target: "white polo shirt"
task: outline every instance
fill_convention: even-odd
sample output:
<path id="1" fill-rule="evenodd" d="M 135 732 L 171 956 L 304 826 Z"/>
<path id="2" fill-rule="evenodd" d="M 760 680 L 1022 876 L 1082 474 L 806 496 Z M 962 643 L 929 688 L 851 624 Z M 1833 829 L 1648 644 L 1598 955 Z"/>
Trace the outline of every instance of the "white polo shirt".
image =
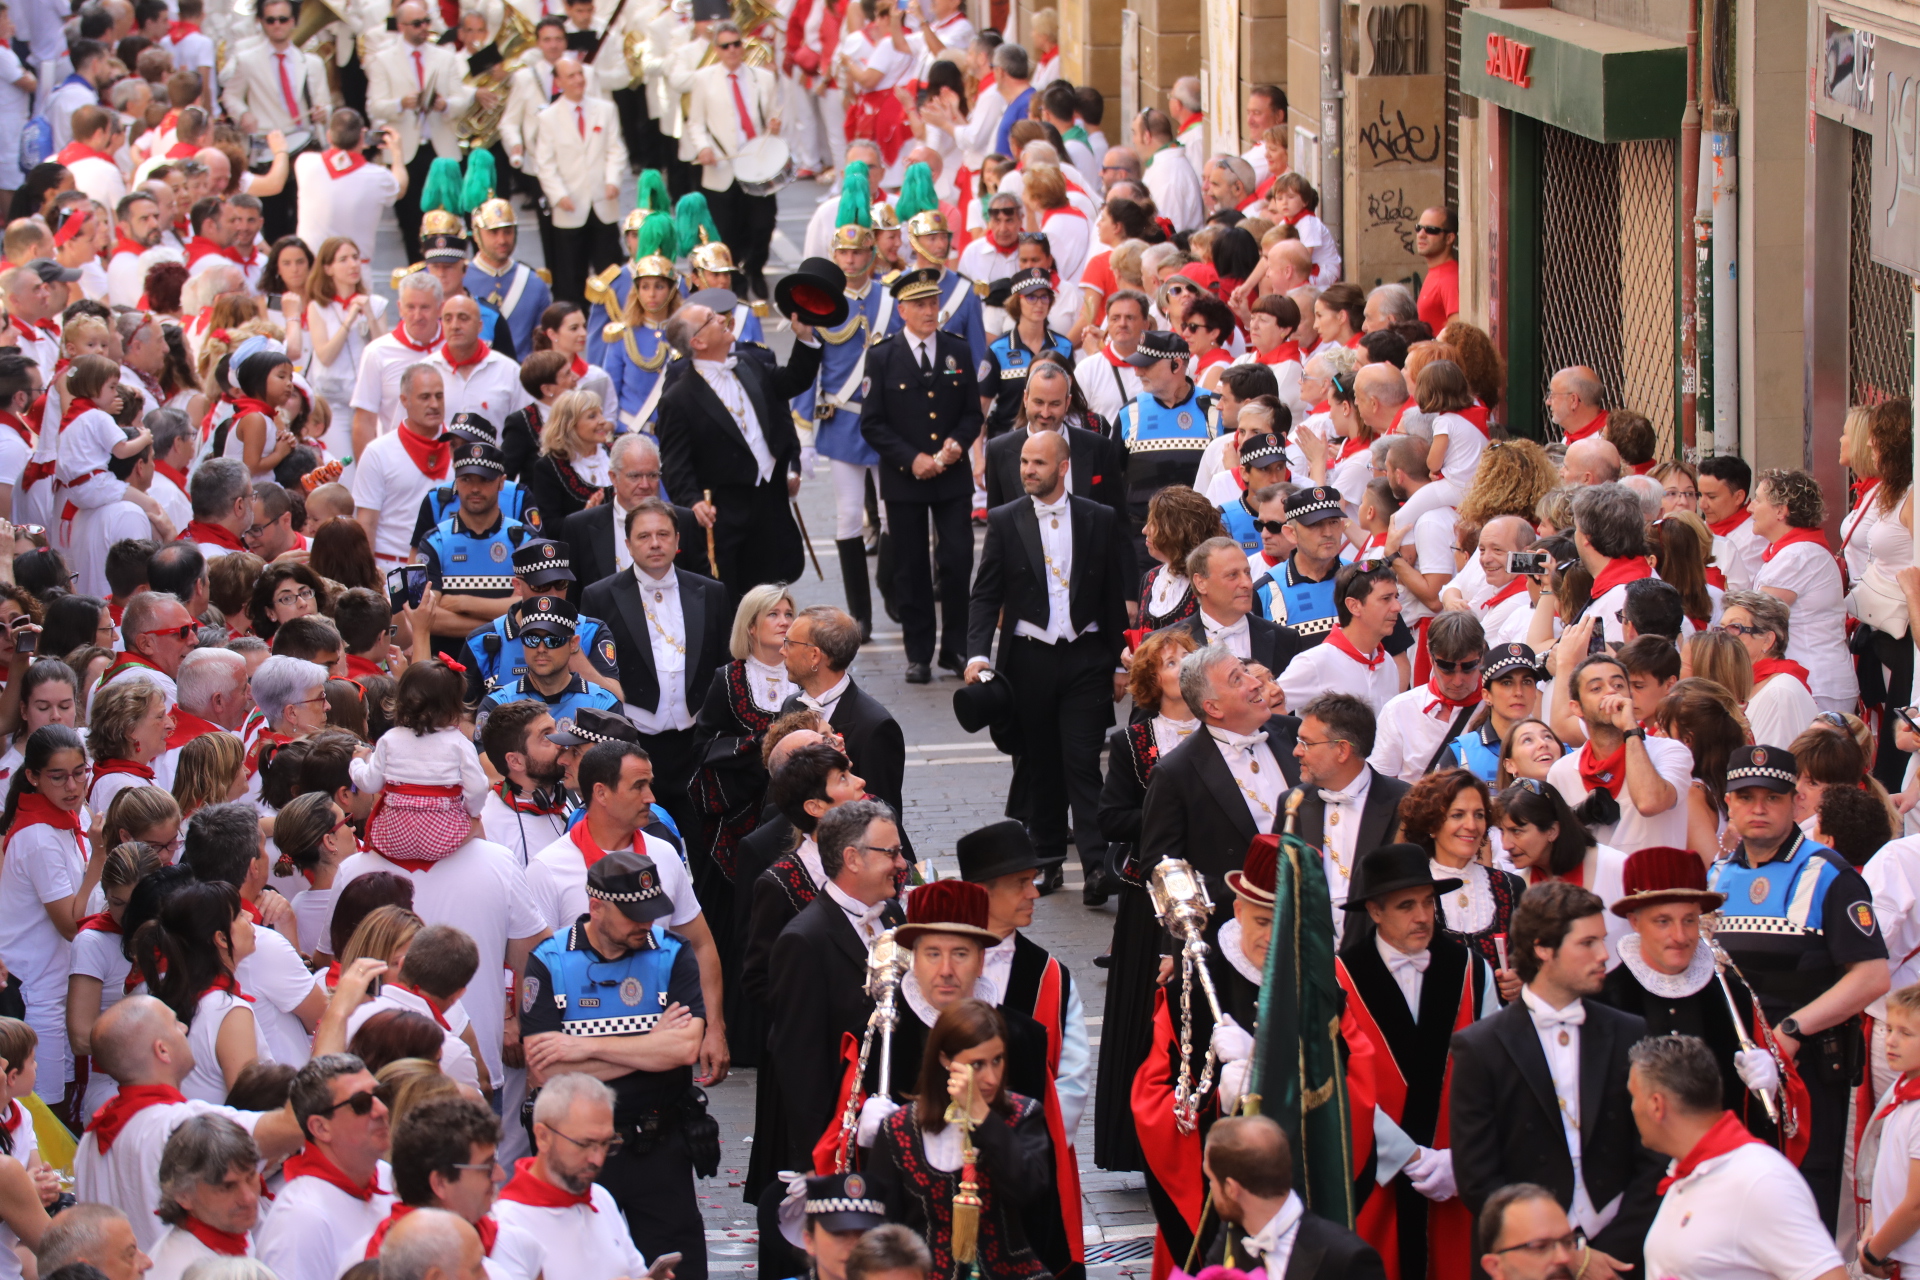
<path id="1" fill-rule="evenodd" d="M 568 833 L 536 852 L 527 865 L 526 882 L 535 906 L 543 913 L 555 931 L 561 933 L 589 911 L 586 890 L 587 869 L 583 855 Z M 638 831 L 635 838 L 643 843 L 642 852 L 654 861 L 661 883 L 675 909 L 663 920 L 670 926 L 684 925 L 701 914 L 701 908 L 691 884 L 690 877 L 677 852 L 665 841 Z"/>
<path id="2" fill-rule="evenodd" d="M 309 971 L 293 943 L 275 929 L 255 926 L 255 950 L 236 967 L 236 978 L 243 990 L 256 999 L 251 1009 L 276 1062 L 289 1063 L 298 1069 L 311 1058 L 311 1035 L 294 1012 L 317 988 L 325 995 L 322 977 Z"/>
<path id="3" fill-rule="evenodd" d="M 1717 1280 L 1808 1280 L 1844 1265 L 1830 1234 L 1826 1230 L 1807 1184 L 1789 1160 L 1768 1145 L 1753 1143 L 1703 1162 L 1687 1177 L 1675 1182 L 1667 1192 L 1645 1240 L 1645 1275 L 1652 1280 L 1687 1280 L 1698 1276 Z"/>
<path id="4" fill-rule="evenodd" d="M 1378 726 L 1374 750 L 1367 763 L 1380 773 L 1411 784 L 1427 773 L 1427 766 L 1448 735 L 1448 730 L 1460 714 L 1457 710 L 1438 705 L 1439 696 L 1428 683 L 1418 685 L 1393 697 L 1378 713 Z M 1443 766 L 1451 766 L 1451 759 L 1442 762 Z"/>
<path id="5" fill-rule="evenodd" d="M 384 1189 L 363 1200 L 316 1176 L 299 1176 L 287 1182 L 278 1193 L 256 1234 L 258 1257 L 282 1280 L 336 1280 L 343 1270 L 362 1259 L 353 1251 L 356 1243 L 361 1245 L 390 1213 L 396 1198 L 392 1193 L 392 1173 L 385 1161 L 379 1162 L 375 1185 Z"/>
<path id="6" fill-rule="evenodd" d="M 436 334 L 435 339 L 424 349 L 408 346 L 401 341 L 405 331 L 397 328 L 368 343 L 363 353 L 350 404 L 352 410 L 363 410 L 377 414 L 380 433 L 390 433 L 398 419 L 400 407 L 400 379 L 406 369 L 423 361 L 442 345 L 442 334 Z M 417 509 L 417 502 L 409 511 Z"/>
<path id="7" fill-rule="evenodd" d="M 433 486 L 442 483 L 419 468 L 396 433 L 382 431 L 356 460 L 351 493 L 357 507 L 379 511 L 373 550 L 384 567 L 406 562 L 412 554 L 412 535 L 422 501 Z"/>
<path id="8" fill-rule="evenodd" d="M 545 1252 L 543 1274 L 556 1280 L 619 1280 L 628 1276 L 636 1280 L 646 1274 L 647 1263 L 633 1243 L 625 1217 L 609 1191 L 597 1183 L 590 1188 L 592 1204 L 553 1208 L 526 1204 L 500 1197 L 495 1202 L 492 1215 L 505 1227 L 514 1228 L 542 1242 Z"/>
<path id="9" fill-rule="evenodd" d="M 1693 762 L 1690 750 L 1683 743 L 1671 738 L 1648 737 L 1643 741 L 1656 771 L 1676 790 L 1676 803 L 1663 813 L 1647 816 L 1634 809 L 1628 786 L 1623 783 L 1618 799 L 1621 816 L 1615 824 L 1588 826 L 1596 842 L 1629 852 L 1651 847 L 1686 848 L 1689 792 Z M 1579 775 L 1580 751 L 1573 751 L 1550 766 L 1546 781 L 1557 789 L 1570 807 L 1578 807 L 1590 793 Z"/>
<path id="10" fill-rule="evenodd" d="M 446 394 L 445 421 L 452 421 L 456 414 L 464 412 L 480 415 L 499 430 L 508 415 L 533 403 L 520 382 L 520 366 L 497 351 L 490 350 L 485 358 L 455 371 L 443 346 L 424 362 L 441 374 Z"/>
<path id="11" fill-rule="evenodd" d="M 233 1120 L 251 1135 L 265 1113 L 247 1112 L 192 1099 L 177 1103 L 160 1103 L 142 1109 L 126 1121 L 107 1153 L 100 1152 L 97 1132 L 86 1132 L 81 1139 L 75 1159 L 75 1193 L 82 1202 L 109 1203 L 125 1212 L 139 1246 L 150 1254 L 166 1228 L 155 1215 L 160 1194 L 156 1174 L 167 1141 L 176 1128 L 195 1116 L 214 1114 Z"/>
<path id="12" fill-rule="evenodd" d="M 1381 660 L 1373 667 L 1355 660 L 1329 639 L 1296 655 L 1277 679 L 1286 695 L 1289 710 L 1296 713 L 1320 693 L 1335 692 L 1351 694 L 1367 703 L 1377 716 L 1399 692 L 1399 674 L 1397 664 L 1381 649 Z"/>

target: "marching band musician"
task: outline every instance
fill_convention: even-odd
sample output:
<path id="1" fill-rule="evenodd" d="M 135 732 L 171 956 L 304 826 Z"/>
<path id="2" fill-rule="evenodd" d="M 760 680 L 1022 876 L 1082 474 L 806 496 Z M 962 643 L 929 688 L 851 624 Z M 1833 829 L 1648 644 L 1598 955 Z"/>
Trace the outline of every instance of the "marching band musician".
<path id="1" fill-rule="evenodd" d="M 623 259 L 587 280 L 586 293 L 590 308 L 587 319 L 588 339 L 586 354 L 589 363 L 605 367 L 604 355 L 610 340 L 603 331 L 608 324 L 618 321 L 624 312 L 634 279 L 632 265 L 641 255 L 638 248 L 639 231 L 649 215 L 655 212 L 672 213 L 664 176 L 658 169 L 644 169 L 638 174 L 636 184 L 636 208 L 625 216 L 622 223 Z"/>
<path id="2" fill-rule="evenodd" d="M 544 261 L 554 261 L 551 215 L 533 168 L 533 135 L 538 113 L 561 96 L 556 76 L 559 61 L 568 54 L 567 23 L 557 11 L 552 13 L 534 12 L 537 56 L 528 57 L 509 79 L 507 105 L 500 122 L 500 139 L 510 165 L 522 175 L 518 183 L 534 197 Z M 592 68 L 586 69 L 589 94 L 597 93 L 597 82 Z M 537 0 L 541 8 L 559 8 L 550 0 Z"/>
<path id="3" fill-rule="evenodd" d="M 395 19 L 401 38 L 379 51 L 368 68 L 367 113 L 376 124 L 391 124 L 399 134 L 398 154 L 408 173 L 408 185 L 395 204 L 407 261 L 420 261 L 422 208 L 420 199 L 432 161 L 437 157 L 459 160 L 462 152 L 452 123 L 472 106 L 473 89 L 464 82 L 460 57 L 450 49 L 430 41 L 428 9 L 417 0 L 409 0 L 396 11 Z"/>
<path id="4" fill-rule="evenodd" d="M 764 301 L 772 300 L 763 274 L 778 213 L 776 196 L 750 194 L 734 176 L 733 161 L 749 143 L 764 135 L 778 136 L 781 132 L 778 83 L 772 72 L 745 64 L 745 36 L 730 19 L 712 27 L 712 46 L 718 56 L 713 64 L 696 70 L 689 91 L 686 129 L 694 163 L 702 167 L 701 187 L 707 192 L 726 242 L 739 248 L 746 290 Z"/>
<path id="5" fill-rule="evenodd" d="M 646 215 L 635 241 L 635 256 L 630 268 L 633 283 L 627 294 L 620 320 L 602 326 L 603 364 L 616 389 L 620 424 L 628 431 L 652 432 L 667 367 L 675 354 L 665 338 L 665 324 L 681 304 L 673 258 L 675 234 L 672 218 L 663 212 Z"/>
<path id="6" fill-rule="evenodd" d="M 530 354 L 534 351 L 533 334 L 540 316 L 553 301 L 549 272 L 528 266 L 514 257 L 517 241 L 517 218 L 509 201 L 496 197 L 481 204 L 471 215 L 477 255 L 467 264 L 464 281 L 467 292 L 505 318 L 516 353 Z"/>
<path id="7" fill-rule="evenodd" d="M 893 208 L 913 252 L 912 267 L 934 269 L 939 287 L 939 309 L 936 327 L 966 339 L 974 368 L 981 368 L 988 355 L 981 300 L 971 280 L 946 266 L 952 247 L 952 233 L 940 211 L 929 167 L 918 163 L 907 167 L 900 195 Z M 890 332 L 900 332 L 905 323 L 897 311 Z"/>

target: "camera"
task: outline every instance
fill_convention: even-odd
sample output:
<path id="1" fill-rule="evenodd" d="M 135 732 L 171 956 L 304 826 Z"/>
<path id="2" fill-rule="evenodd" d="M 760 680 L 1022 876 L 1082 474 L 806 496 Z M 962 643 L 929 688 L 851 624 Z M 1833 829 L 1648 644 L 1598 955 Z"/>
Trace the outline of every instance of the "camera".
<path id="1" fill-rule="evenodd" d="M 1517 551 L 1508 553 L 1507 570 L 1510 574 L 1541 577 L 1546 576 L 1550 566 L 1550 557 L 1547 552 Z"/>

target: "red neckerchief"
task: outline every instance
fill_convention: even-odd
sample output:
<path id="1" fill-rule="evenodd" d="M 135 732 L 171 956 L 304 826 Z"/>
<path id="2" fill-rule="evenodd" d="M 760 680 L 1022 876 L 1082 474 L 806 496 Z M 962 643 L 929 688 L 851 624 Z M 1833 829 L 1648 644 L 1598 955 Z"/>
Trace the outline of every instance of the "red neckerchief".
<path id="1" fill-rule="evenodd" d="M 216 1254 L 228 1257 L 247 1257 L 251 1237 L 246 1233 L 231 1233 L 217 1229 L 190 1215 L 180 1225 Z"/>
<path id="2" fill-rule="evenodd" d="M 1463 700 L 1454 700 L 1441 693 L 1435 682 L 1430 679 L 1428 686 L 1428 692 L 1433 695 L 1433 700 L 1428 703 L 1424 710 L 1424 714 L 1432 716 L 1437 709 L 1448 717 L 1462 709 L 1480 704 L 1483 699 L 1483 691 L 1475 687 L 1471 697 Z"/>
<path id="3" fill-rule="evenodd" d="M 176 43 L 187 36 L 199 33 L 200 29 L 198 23 L 177 20 L 170 22 L 168 40 Z"/>
<path id="4" fill-rule="evenodd" d="M 356 151 L 345 151 L 333 148 L 327 148 L 321 153 L 326 170 L 331 178 L 338 179 L 350 175 L 366 164 L 365 156 Z"/>
<path id="5" fill-rule="evenodd" d="M 1131 367 L 1126 357 L 1118 355 L 1112 348 L 1110 343 L 1103 346 L 1101 353 L 1113 368 Z"/>
<path id="6" fill-rule="evenodd" d="M 1603 570 L 1594 577 L 1590 594 L 1591 599 L 1598 600 L 1611 589 L 1652 577 L 1652 569 L 1642 556 L 1610 560 Z"/>
<path id="7" fill-rule="evenodd" d="M 1350 338 L 1340 345 L 1353 349 L 1359 349 L 1361 346 L 1361 340 L 1365 335 L 1362 333 L 1355 333 Z"/>
<path id="8" fill-rule="evenodd" d="M 1625 776 L 1624 762 L 1625 752 L 1625 741 L 1607 760 L 1596 760 L 1590 740 L 1582 748 L 1577 762 L 1580 779 L 1589 791 L 1604 789 L 1617 800 L 1624 784 Z"/>
<path id="9" fill-rule="evenodd" d="M 583 1205 L 597 1213 L 597 1208 L 592 1201 L 591 1193 L 576 1195 L 556 1186 L 537 1176 L 533 1171 L 534 1158 L 528 1157 L 516 1161 L 514 1176 L 499 1190 L 498 1198 L 541 1208 L 569 1208 Z"/>
<path id="10" fill-rule="evenodd" d="M 1824 550 L 1830 550 L 1824 532 L 1819 529 L 1794 529 L 1768 546 L 1764 551 L 1762 556 L 1763 562 L 1769 562 L 1782 550 L 1797 543 L 1809 543 L 1816 544 Z"/>
<path id="11" fill-rule="evenodd" d="M 1489 410 L 1485 404 L 1477 402 L 1458 412 L 1458 416 L 1464 418 L 1484 436 L 1488 436 L 1488 424 Z"/>
<path id="12" fill-rule="evenodd" d="M 77 927 L 77 932 L 96 931 L 118 935 L 124 933 L 121 924 L 113 918 L 110 912 L 101 912 L 82 918 Z"/>
<path id="13" fill-rule="evenodd" d="M 380 1246 L 389 1229 L 402 1218 L 413 1211 L 416 1206 L 396 1202 L 389 1216 L 381 1222 L 370 1237 L 364 1257 L 368 1259 L 377 1258 Z M 497 1240 L 499 1224 L 489 1213 L 473 1225 L 481 1240 L 484 1252 L 488 1257 Z"/>
<path id="14" fill-rule="evenodd" d="M 395 433 L 417 468 L 432 479 L 444 479 L 449 471 L 451 444 L 443 439 L 426 440 L 403 422 L 397 429 Z"/>
<path id="15" fill-rule="evenodd" d="M 1537 865 L 1528 869 L 1528 882 L 1529 886 L 1547 883 L 1557 880 L 1584 887 L 1584 863 L 1576 866 L 1566 875 L 1557 877 L 1544 867 Z"/>
<path id="16" fill-rule="evenodd" d="M 1798 680 L 1810 691 L 1809 672 L 1802 664 L 1788 659 L 1769 657 L 1753 661 L 1752 666 L 1756 687 L 1767 679 L 1777 675 L 1789 675 Z"/>
<path id="17" fill-rule="evenodd" d="M 109 599 L 108 609 L 115 628 L 121 627 L 125 605 L 112 603 Z"/>
<path id="18" fill-rule="evenodd" d="M 197 155 L 199 148 L 191 143 L 177 141 L 168 148 L 164 158 L 169 160 L 188 159 Z M 182 231 L 189 223 L 176 222 L 175 227 L 177 233 Z"/>
<path id="19" fill-rule="evenodd" d="M 90 158 L 104 161 L 110 164 L 116 164 L 113 155 L 102 152 L 79 140 L 73 140 L 54 157 L 55 163 L 69 166 L 76 161 Z"/>
<path id="20" fill-rule="evenodd" d="M 484 361 L 491 352 L 489 345 L 484 341 L 478 341 L 470 357 L 463 360 L 454 358 L 450 345 L 441 349 L 441 354 L 451 370 L 457 373 L 464 369 L 473 367 Z"/>
<path id="21" fill-rule="evenodd" d="M 1609 414 L 1603 410 L 1586 427 L 1575 429 L 1563 429 L 1565 443 L 1570 445 L 1598 434 L 1605 429 Z"/>
<path id="22" fill-rule="evenodd" d="M 1752 517 L 1750 511 L 1746 505 L 1742 505 L 1735 514 L 1723 520 L 1708 522 L 1709 529 L 1715 536 L 1727 536 Z"/>
<path id="23" fill-rule="evenodd" d="M 1371 448 L 1372 441 L 1357 437 L 1351 437 L 1345 439 L 1340 451 L 1333 461 L 1336 463 L 1343 462 L 1350 457 Z"/>
<path id="24" fill-rule="evenodd" d="M 243 909 L 256 926 L 264 926 L 264 915 L 257 903 L 243 899 L 242 904 Z M 245 995 L 236 988 L 234 993 Z M 252 997 L 243 997 L 249 999 Z"/>
<path id="25" fill-rule="evenodd" d="M 301 1176 L 313 1177 L 330 1184 L 361 1201 L 370 1201 L 373 1195 L 386 1193 L 377 1184 L 377 1172 L 364 1186 L 355 1183 L 329 1158 L 310 1142 L 300 1151 L 286 1160 L 283 1165 L 284 1183 L 290 1183 Z"/>
<path id="26" fill-rule="evenodd" d="M 122 671 L 132 667 L 141 667 L 158 672 L 159 668 L 139 655 L 122 652 L 114 655 L 114 661 L 101 677 L 99 685 L 104 686 Z"/>
<path id="27" fill-rule="evenodd" d="M 86 1132 L 94 1134 L 101 1155 L 107 1154 L 127 1123 L 141 1111 L 151 1106 L 186 1102 L 185 1095 L 172 1086 L 154 1084 L 122 1086 L 110 1100 L 97 1110 L 86 1126 Z"/>
<path id="28" fill-rule="evenodd" d="M 242 394 L 233 396 L 234 416 L 236 421 L 250 413 L 257 413 L 266 418 L 270 426 L 276 421 L 277 410 L 267 402 Z"/>
<path id="29" fill-rule="evenodd" d="M 442 333 L 439 331 L 424 344 L 415 344 L 406 333 L 404 325 L 399 325 L 390 331 L 398 344 L 409 350 L 422 354 L 429 354 L 441 344 Z"/>
<path id="30" fill-rule="evenodd" d="M 1299 211 L 1291 215 L 1285 215 L 1282 220 L 1289 226 L 1297 226 L 1298 222 L 1303 219 L 1310 212 L 1304 208 Z"/>
<path id="31" fill-rule="evenodd" d="M 85 225 L 90 216 L 90 210 L 81 210 L 76 206 L 61 223 L 53 238 L 56 248 L 63 247 L 76 238 Z"/>
<path id="32" fill-rule="evenodd" d="M 6 834 L 6 843 L 10 844 L 12 839 L 26 829 L 39 825 L 46 825 L 71 832 L 79 840 L 82 830 L 77 811 L 63 809 L 35 791 L 23 792 L 17 805 L 15 821 Z"/>
<path id="33" fill-rule="evenodd" d="M 211 256 L 221 256 L 237 263 L 244 262 L 237 252 L 227 247 L 219 245 L 202 235 L 196 233 L 186 246 L 187 264 L 190 268 L 203 258 Z"/>
<path id="34" fill-rule="evenodd" d="M 1754 1144 L 1764 1145 L 1745 1128 L 1732 1111 L 1724 1111 L 1715 1123 L 1658 1184 L 1657 1194 L 1664 1195 L 1674 1183 L 1691 1175 L 1698 1166 L 1706 1161 L 1732 1152 L 1745 1145 Z"/>
<path id="35" fill-rule="evenodd" d="M 1517 575 L 1486 602 L 1482 611 L 1489 610 L 1520 592 L 1526 589 L 1526 581 L 1523 576 Z"/>
<path id="36" fill-rule="evenodd" d="M 120 759 L 108 759 L 98 762 L 93 769 L 93 779 L 96 783 L 103 777 L 118 774 L 126 774 L 145 781 L 151 781 L 156 775 L 151 767 L 130 760 Z"/>
<path id="37" fill-rule="evenodd" d="M 124 228 L 116 225 L 116 232 L 115 241 L 109 257 L 116 257 L 123 253 L 131 253 L 137 256 L 146 252 L 146 246 L 141 246 L 126 235 Z"/>
<path id="38" fill-rule="evenodd" d="M 180 707 L 176 707 L 173 713 L 175 726 L 166 743 L 167 750 L 177 750 L 193 739 L 208 733 L 227 732 L 222 727 L 191 713 Z"/>
<path id="39" fill-rule="evenodd" d="M 36 446 L 37 440 L 35 432 L 20 415 L 9 411 L 0 411 L 0 424 L 13 429 L 30 448 Z"/>
<path id="40" fill-rule="evenodd" d="M 1377 648 L 1371 656 L 1361 654 L 1342 628 L 1336 627 L 1329 633 L 1327 643 L 1356 661 L 1365 665 L 1370 672 L 1377 669 L 1387 658 L 1383 647 Z"/>
<path id="41" fill-rule="evenodd" d="M 590 833 L 588 821 L 584 818 L 569 831 L 569 838 L 580 851 L 585 861 L 585 866 L 590 869 L 609 852 L 598 847 Z"/>
<path id="42" fill-rule="evenodd" d="M 3 1123 L 9 1134 L 17 1133 L 26 1117 L 24 1106 L 15 1098 L 10 1101 L 7 1113 Z"/>
<path id="43" fill-rule="evenodd" d="M 1268 352 L 1257 354 L 1258 363 L 1266 365 L 1275 365 L 1291 361 L 1301 361 L 1301 353 L 1297 342 L 1285 341 Z"/>
<path id="44" fill-rule="evenodd" d="M 451 1026 L 436 1000 L 417 988 L 395 980 L 392 985 L 401 990 L 406 991 L 418 997 L 427 1005 L 433 1018 L 443 1030 L 451 1032 Z"/>
<path id="45" fill-rule="evenodd" d="M 493 788 L 495 794 L 511 809 L 516 812 L 547 816 L 557 815 L 564 812 L 564 807 L 550 802 L 544 803 L 537 800 L 523 799 L 516 788 L 512 788 L 510 783 L 504 780 Z"/>
<path id="46" fill-rule="evenodd" d="M 581 355 L 575 355 L 572 359 L 570 367 L 576 378 L 584 378 L 587 374 L 590 367 L 587 361 Z"/>
<path id="47" fill-rule="evenodd" d="M 389 674 L 376 663 L 359 655 L 347 654 L 347 670 L 349 679 L 385 676 Z"/>
<path id="48" fill-rule="evenodd" d="M 63 430 L 85 412 L 99 408 L 98 404 L 90 398 L 84 397 L 76 397 L 69 404 L 60 422 L 60 429 Z"/>
<path id="49" fill-rule="evenodd" d="M 224 991 L 248 1003 L 255 1003 L 255 998 L 247 994 L 241 989 L 232 973 L 222 973 L 198 994 L 201 998 L 214 991 Z M 257 910 L 251 903 L 243 902 L 243 907 L 249 908 L 249 915 L 257 915 Z"/>
<path id="50" fill-rule="evenodd" d="M 1889 1102 L 1874 1114 L 1873 1120 L 1882 1120 L 1889 1116 L 1899 1106 L 1920 1098 L 1920 1074 L 1909 1072 L 1903 1074 L 1896 1082 Z"/>
<path id="51" fill-rule="evenodd" d="M 1401 406 L 1389 428 L 1382 434 L 1389 435 L 1400 434 L 1401 423 L 1407 410 L 1414 406 L 1415 402 L 1410 398 L 1401 404 Z"/>
<path id="52" fill-rule="evenodd" d="M 223 526 L 195 519 L 190 521 L 177 540 L 217 545 L 235 552 L 246 550 L 238 535 Z"/>

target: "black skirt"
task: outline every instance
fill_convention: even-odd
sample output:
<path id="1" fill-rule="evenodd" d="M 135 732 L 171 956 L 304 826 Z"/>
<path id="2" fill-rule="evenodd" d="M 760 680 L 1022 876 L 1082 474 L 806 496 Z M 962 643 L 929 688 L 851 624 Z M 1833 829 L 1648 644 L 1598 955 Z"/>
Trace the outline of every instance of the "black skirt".
<path id="1" fill-rule="evenodd" d="M 1153 1003 L 1160 956 L 1161 931 L 1145 890 L 1124 884 L 1120 886 L 1101 1030 L 1095 1096 L 1095 1163 L 1107 1171 L 1142 1171 L 1146 1166 L 1135 1131 L 1130 1095 L 1134 1077 L 1151 1049 Z"/>

